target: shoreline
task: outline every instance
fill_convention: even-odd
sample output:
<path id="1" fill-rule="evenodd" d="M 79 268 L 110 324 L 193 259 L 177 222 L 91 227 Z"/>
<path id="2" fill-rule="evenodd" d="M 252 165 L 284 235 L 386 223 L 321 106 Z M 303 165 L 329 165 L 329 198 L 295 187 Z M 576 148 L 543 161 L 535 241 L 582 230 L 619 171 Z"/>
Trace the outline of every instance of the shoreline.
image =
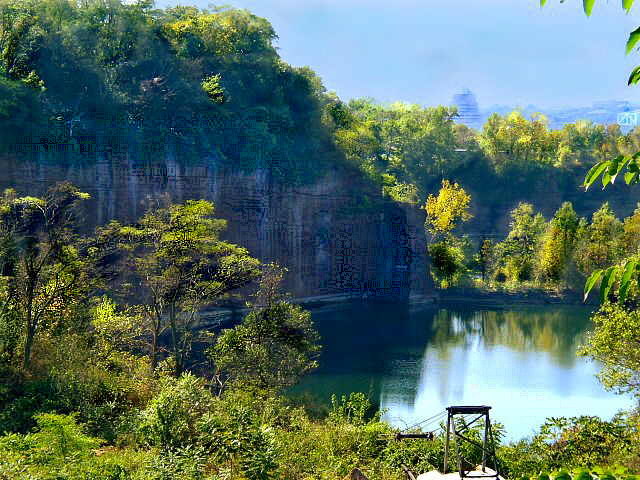
<path id="1" fill-rule="evenodd" d="M 506 291 L 489 291 L 472 288 L 453 288 L 440 291 L 437 304 L 468 304 L 472 303 L 476 305 L 487 306 L 507 307 L 515 305 L 519 306 L 532 305 L 551 305 L 596 306 L 600 303 L 593 296 L 586 302 L 583 301 L 582 295 L 576 292 L 554 293 L 542 290 L 534 290 L 510 292 Z"/>
<path id="2" fill-rule="evenodd" d="M 405 305 L 410 308 L 433 307 L 470 304 L 481 307 L 506 308 L 513 306 L 557 305 L 578 306 L 597 306 L 599 303 L 593 295 L 588 302 L 583 302 L 580 294 L 576 292 L 558 293 L 552 293 L 542 290 L 534 290 L 514 292 L 502 291 L 488 291 L 475 288 L 454 287 L 446 290 L 437 290 L 430 294 L 412 295 L 406 300 L 394 302 L 387 299 L 364 298 L 350 294 L 337 294 L 289 298 L 288 300 L 307 309 L 314 310 L 335 307 L 352 303 L 363 303 L 372 305 L 382 303 L 391 304 L 396 303 Z M 206 328 L 221 326 L 244 316 L 250 310 L 245 306 L 226 305 L 201 312 L 201 320 L 196 328 Z"/>

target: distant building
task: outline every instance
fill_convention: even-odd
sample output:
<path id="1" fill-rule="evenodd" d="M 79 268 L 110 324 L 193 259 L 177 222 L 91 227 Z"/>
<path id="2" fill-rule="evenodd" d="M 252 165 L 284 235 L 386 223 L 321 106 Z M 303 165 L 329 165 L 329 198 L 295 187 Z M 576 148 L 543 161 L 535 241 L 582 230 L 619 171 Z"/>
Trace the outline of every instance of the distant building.
<path id="1" fill-rule="evenodd" d="M 456 119 L 456 123 L 463 124 L 471 128 L 478 129 L 482 127 L 481 117 L 476 97 L 470 90 L 466 89 L 459 93 L 453 96 L 453 106 L 457 107 L 459 116 Z"/>

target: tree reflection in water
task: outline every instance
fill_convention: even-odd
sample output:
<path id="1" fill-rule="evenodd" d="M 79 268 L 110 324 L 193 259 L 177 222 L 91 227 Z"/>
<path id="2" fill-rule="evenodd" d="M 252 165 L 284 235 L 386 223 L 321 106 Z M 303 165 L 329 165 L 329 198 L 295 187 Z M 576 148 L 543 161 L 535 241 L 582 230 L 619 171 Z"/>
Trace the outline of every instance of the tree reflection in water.
<path id="1" fill-rule="evenodd" d="M 513 438 L 528 434 L 548 416 L 591 414 L 608 416 L 629 405 L 628 399 L 605 392 L 595 378 L 597 366 L 576 355 L 577 346 L 581 344 L 589 327 L 589 309 L 581 306 L 542 306 L 501 309 L 461 307 L 415 309 L 397 305 L 350 305 L 314 312 L 314 319 L 322 337 L 324 347 L 319 370 L 305 379 L 294 391 L 310 393 L 325 403 L 332 393 L 340 395 L 355 391 L 366 392 L 380 407 L 388 409 L 386 418 L 400 425 L 413 423 L 453 403 L 486 403 L 494 406 L 496 418 L 504 422 Z"/>

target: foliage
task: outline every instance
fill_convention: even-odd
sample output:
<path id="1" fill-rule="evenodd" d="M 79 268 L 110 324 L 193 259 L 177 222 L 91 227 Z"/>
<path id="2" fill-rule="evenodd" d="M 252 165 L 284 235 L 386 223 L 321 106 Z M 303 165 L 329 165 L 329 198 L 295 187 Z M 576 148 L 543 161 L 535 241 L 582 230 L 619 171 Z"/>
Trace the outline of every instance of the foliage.
<path id="1" fill-rule="evenodd" d="M 150 401 L 145 410 L 141 412 L 138 427 L 140 441 L 146 445 L 158 446 L 168 450 L 194 444 L 198 433 L 197 426 L 202 416 L 208 412 L 212 406 L 213 398 L 209 392 L 203 388 L 202 380 L 192 375 L 187 374 L 178 379 L 167 379 L 158 394 Z"/>
<path id="2" fill-rule="evenodd" d="M 553 218 L 549 223 L 542 239 L 539 252 L 538 273 L 544 280 L 555 282 L 560 282 L 564 277 L 568 264 L 572 257 L 575 245 L 581 230 L 581 221 L 573 208 L 571 202 L 565 202 L 555 214 Z"/>
<path id="3" fill-rule="evenodd" d="M 547 447 L 541 448 L 548 468 L 567 468 L 584 467 L 589 468 L 605 464 L 616 449 L 628 450 L 631 440 L 627 434 L 629 427 L 622 418 L 618 417 L 611 422 L 607 422 L 595 417 L 578 417 L 574 418 L 556 418 L 548 419 L 541 429 L 535 440 L 539 444 L 544 443 Z"/>
<path id="4" fill-rule="evenodd" d="M 455 284 L 460 277 L 465 271 L 465 255 L 461 245 L 450 241 L 442 241 L 429 245 L 428 250 L 431 262 L 432 272 L 437 279 L 439 279 L 442 287 L 446 288 Z"/>
<path id="5" fill-rule="evenodd" d="M 218 103 L 222 103 L 225 101 L 224 90 L 221 86 L 220 81 L 220 75 L 213 75 L 206 78 L 202 83 L 202 87 L 207 95 L 213 102 Z"/>
<path id="6" fill-rule="evenodd" d="M 176 378 L 184 370 L 186 360 L 194 342 L 194 328 L 202 309 L 248 283 L 258 275 L 259 260 L 250 257 L 247 250 L 237 245 L 222 241 L 219 236 L 226 226 L 226 220 L 212 218 L 215 205 L 203 200 L 189 200 L 183 204 L 151 209 L 142 217 L 137 225 L 121 227 L 120 234 L 124 239 L 123 246 L 129 253 L 129 265 L 134 276 L 130 280 L 135 289 L 136 296 L 143 299 L 142 313 L 152 338 L 151 347 L 152 369 L 157 365 L 159 336 L 168 329 L 171 336 L 171 358 L 174 363 Z"/>
<path id="7" fill-rule="evenodd" d="M 323 123 L 323 109 L 329 99 L 320 80 L 309 68 L 293 68 L 280 59 L 273 44 L 277 37 L 269 22 L 244 10 L 229 8 L 198 9 L 193 7 L 155 8 L 151 1 L 93 0 L 74 2 L 63 0 L 4 0 L 0 5 L 0 118 L 2 128 L 2 151 L 12 149 L 17 140 L 4 132 L 47 140 L 39 145 L 42 156 L 64 162 L 72 160 L 95 161 L 95 151 L 114 141 L 99 134 L 106 132 L 125 136 L 132 150 L 144 151 L 151 141 L 163 152 L 172 148 L 180 161 L 187 162 L 213 153 L 223 164 L 243 170 L 263 169 L 278 177 L 294 182 L 307 182 L 326 172 L 329 166 L 341 162 Z M 70 145 L 70 152 L 60 154 L 47 147 L 50 142 Z M 82 149 L 88 138 L 92 138 L 93 148 Z M 21 157 L 29 157 L 30 153 L 20 152 Z M 144 162 L 154 161 L 145 154 Z"/>
<path id="8" fill-rule="evenodd" d="M 454 120 L 455 110 L 444 107 L 427 108 L 401 103 L 395 103 L 386 108 L 368 99 L 357 99 L 345 104 L 336 99 L 326 106 L 337 145 L 350 163 L 358 167 L 377 183 L 383 186 L 384 192 L 393 198 L 414 203 L 424 201 L 426 188 L 433 176 L 441 176 L 464 162 L 465 156 L 455 151 L 457 141 Z"/>
<path id="9" fill-rule="evenodd" d="M 606 478 L 601 474 L 614 470 L 623 477 L 629 474 L 624 465 L 631 466 L 637 454 L 633 452 L 633 446 L 638 434 L 638 425 L 633 414 L 619 414 L 610 421 L 605 421 L 599 418 L 587 416 L 567 418 L 549 418 L 541 427 L 539 432 L 530 440 L 524 440 L 500 447 L 499 452 L 508 469 L 507 474 L 511 478 L 529 478 L 540 475 L 547 475 L 543 472 L 552 473 L 551 477 L 557 479 L 563 478 L 571 479 L 584 478 L 584 471 L 597 472 L 600 478 Z M 616 464 L 621 467 L 613 468 Z"/>
<path id="10" fill-rule="evenodd" d="M 70 184 L 60 184 L 48 190 L 46 198 L 18 197 L 13 190 L 6 190 L 0 201 L 0 222 L 2 277 L 3 288 L 1 318 L 18 326 L 23 368 L 29 368 L 34 344 L 37 336 L 45 329 L 64 329 L 70 327 L 59 323 L 62 312 L 80 308 L 96 279 L 88 272 L 89 258 L 80 252 L 75 233 L 77 208 L 80 202 L 89 197 Z M 3 353 L 11 361 L 17 345 L 13 344 L 4 348 Z"/>
<path id="11" fill-rule="evenodd" d="M 640 359 L 638 345 L 640 345 L 640 313 L 635 307 L 628 307 L 618 304 L 605 303 L 592 317 L 595 328 L 589 337 L 586 345 L 581 349 L 580 353 L 593 359 L 602 365 L 599 376 L 604 386 L 620 393 L 632 393 L 640 396 Z"/>
<path id="12" fill-rule="evenodd" d="M 540 115 L 536 116 L 531 120 L 527 120 L 522 114 L 516 111 L 505 117 L 494 114 L 488 119 L 478 140 L 480 145 L 495 166 L 498 171 L 504 171 L 509 168 L 516 168 L 522 172 L 538 165 L 553 165 L 561 155 L 561 137 L 559 132 L 549 131 L 546 118 Z"/>
<path id="13" fill-rule="evenodd" d="M 545 228 L 545 221 L 541 214 L 535 213 L 532 204 L 520 203 L 511 213 L 510 230 L 505 240 L 497 246 L 499 261 L 499 268 L 503 270 L 509 280 L 517 282 L 522 282 L 532 279 L 534 272 L 534 263 L 535 253 Z"/>
<path id="14" fill-rule="evenodd" d="M 319 337 L 313 327 L 310 314 L 297 305 L 280 301 L 263 307 L 256 308 L 245 317 L 240 325 L 224 331 L 210 351 L 210 356 L 219 370 L 230 377 L 232 381 L 255 386 L 262 389 L 281 389 L 295 384 L 301 376 L 317 367 L 316 357 L 321 347 L 317 344 Z"/>
<path id="15" fill-rule="evenodd" d="M 451 234 L 460 222 L 464 222 L 470 219 L 469 206 L 472 199 L 458 183 L 451 184 L 448 180 L 443 180 L 441 188 L 437 196 L 429 195 L 425 207 L 427 214 L 427 218 L 425 226 L 428 231 L 433 237 Z"/>

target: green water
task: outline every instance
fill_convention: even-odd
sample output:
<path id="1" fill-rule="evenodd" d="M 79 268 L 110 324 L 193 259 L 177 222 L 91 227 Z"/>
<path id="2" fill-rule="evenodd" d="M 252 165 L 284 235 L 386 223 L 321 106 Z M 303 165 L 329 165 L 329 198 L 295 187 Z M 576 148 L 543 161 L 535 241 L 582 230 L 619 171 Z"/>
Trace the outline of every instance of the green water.
<path id="1" fill-rule="evenodd" d="M 387 411 L 385 418 L 397 426 L 411 425 L 453 404 L 492 405 L 492 417 L 505 425 L 509 440 L 531 435 L 547 417 L 593 415 L 609 418 L 619 410 L 632 407 L 632 400 L 605 391 L 595 377 L 598 365 L 576 355 L 576 349 L 582 343 L 589 328 L 589 308 L 572 306 L 541 306 L 505 309 L 462 307 L 416 309 L 394 305 L 347 305 L 314 310 L 313 317 L 322 337 L 323 351 L 318 370 L 304 379 L 296 391 L 304 391 L 326 402 L 332 393 L 339 395 L 354 391 L 366 392 L 374 402 Z"/>

